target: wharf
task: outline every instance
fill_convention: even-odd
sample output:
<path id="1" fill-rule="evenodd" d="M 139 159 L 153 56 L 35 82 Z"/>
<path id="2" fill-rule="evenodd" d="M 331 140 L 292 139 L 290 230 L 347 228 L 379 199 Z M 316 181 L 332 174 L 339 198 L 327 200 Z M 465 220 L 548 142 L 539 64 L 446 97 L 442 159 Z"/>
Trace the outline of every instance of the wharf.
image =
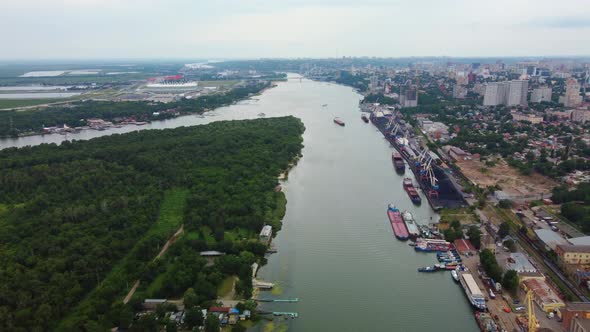
<path id="1" fill-rule="evenodd" d="M 434 174 L 438 181 L 439 190 L 438 191 L 438 197 L 434 197 L 428 194 L 430 190 L 430 184 L 425 183 L 425 181 L 420 181 L 420 175 L 415 162 L 399 145 L 396 141 L 394 136 L 389 134 L 387 126 L 389 121 L 388 117 L 375 118 L 372 114 L 371 119 L 372 122 L 396 150 L 397 150 L 407 163 L 409 168 L 414 175 L 427 200 L 433 209 L 438 211 L 443 208 L 455 208 L 467 205 L 460 190 L 458 189 L 450 178 L 450 175 L 441 167 L 434 163 L 431 165 Z M 414 153 L 419 153 L 411 146 L 406 147 Z"/>

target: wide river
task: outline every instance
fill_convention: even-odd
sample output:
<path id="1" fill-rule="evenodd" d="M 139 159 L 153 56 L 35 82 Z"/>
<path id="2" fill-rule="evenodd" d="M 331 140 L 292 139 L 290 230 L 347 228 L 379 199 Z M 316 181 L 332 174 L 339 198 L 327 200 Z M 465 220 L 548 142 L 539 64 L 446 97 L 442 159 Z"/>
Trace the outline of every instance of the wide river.
<path id="1" fill-rule="evenodd" d="M 260 297 L 277 298 L 300 298 L 298 303 L 264 304 L 263 308 L 274 311 L 298 312 L 299 318 L 293 319 L 277 318 L 272 322 L 255 326 L 252 331 L 450 331 L 478 331 L 472 312 L 460 287 L 454 283 L 448 273 L 417 273 L 416 268 L 436 263 L 435 255 L 415 252 L 409 245 L 394 238 L 386 213 L 387 204 L 392 202 L 402 209 L 411 211 L 419 222 L 426 223 L 439 218 L 427 204 L 415 208 L 402 188 L 402 176 L 395 173 L 391 161 L 392 147 L 372 125 L 361 121 L 358 106 L 361 96 L 349 87 L 306 80 L 290 74 L 290 79 L 252 99 L 218 109 L 204 117 L 188 116 L 153 123 L 140 127 L 130 126 L 102 131 L 85 131 L 65 136 L 57 134 L 0 140 L 0 148 L 61 142 L 66 139 L 84 139 L 141 129 L 157 129 L 204 124 L 212 121 L 255 118 L 261 113 L 271 116 L 293 115 L 302 119 L 305 125 L 303 157 L 291 171 L 283 186 L 288 202 L 283 228 L 273 241 L 279 252 L 268 257 L 268 264 L 257 273 L 260 279 L 277 283 L 274 292 L 262 292 Z M 336 126 L 332 120 L 337 116 L 347 123 L 345 127 Z"/>

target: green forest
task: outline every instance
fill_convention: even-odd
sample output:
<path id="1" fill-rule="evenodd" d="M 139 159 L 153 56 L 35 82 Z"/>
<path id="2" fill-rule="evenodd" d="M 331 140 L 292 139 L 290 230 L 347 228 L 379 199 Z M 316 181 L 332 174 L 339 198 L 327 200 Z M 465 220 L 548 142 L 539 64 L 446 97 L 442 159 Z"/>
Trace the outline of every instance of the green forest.
<path id="1" fill-rule="evenodd" d="M 93 118 L 99 118 L 109 121 L 118 122 L 126 118 L 132 118 L 138 121 L 144 121 L 159 120 L 174 117 L 174 113 L 186 114 L 195 113 L 201 113 L 207 110 L 230 104 L 257 93 L 270 85 L 267 81 L 263 83 L 255 83 L 242 87 L 235 88 L 225 93 L 207 95 L 192 99 L 184 98 L 174 102 L 168 103 L 141 101 L 127 101 L 123 102 L 107 101 L 86 101 L 74 102 L 68 105 L 22 111 L 0 111 L 0 137 L 16 136 L 28 133 L 40 133 L 46 127 L 67 125 L 71 127 L 78 127 L 86 125 L 86 119 Z M 174 110 L 174 112 L 161 112 L 167 110 Z M 154 112 L 160 113 L 154 116 Z"/>
<path id="2" fill-rule="evenodd" d="M 301 152 L 304 127 L 300 120 L 292 117 L 239 121 L 226 121 L 200 126 L 161 130 L 145 130 L 122 135 L 105 136 L 87 141 L 77 141 L 0 150 L 0 331 L 103 331 L 115 326 L 128 327 L 133 323 L 133 314 L 145 297 L 181 298 L 188 288 L 193 306 L 205 305 L 215 298 L 217 286 L 229 275 L 241 276 L 235 290 L 245 298 L 251 294 L 250 265 L 263 257 L 266 247 L 256 239 L 263 224 L 270 224 L 279 230 L 286 200 L 283 193 L 275 190 L 278 175 L 297 159 Z M 227 254 L 208 266 L 198 252 L 203 250 L 219 250 Z M 155 259 L 165 243 L 182 225 L 184 232 L 162 257 Z M 135 280 L 140 280 L 140 287 L 128 305 L 121 302 Z"/>

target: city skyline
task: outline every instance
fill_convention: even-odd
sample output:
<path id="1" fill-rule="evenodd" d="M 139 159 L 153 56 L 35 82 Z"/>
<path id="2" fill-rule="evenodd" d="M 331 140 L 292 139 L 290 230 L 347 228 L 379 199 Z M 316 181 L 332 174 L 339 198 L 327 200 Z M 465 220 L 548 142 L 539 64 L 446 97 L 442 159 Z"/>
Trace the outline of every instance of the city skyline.
<path id="1" fill-rule="evenodd" d="M 555 16 L 555 2 L 547 0 L 537 1 L 473 1 L 457 0 L 443 3 L 427 0 L 417 4 L 407 1 L 388 1 L 374 0 L 360 4 L 350 1 L 263 1 L 242 2 L 230 0 L 208 3 L 179 0 L 166 2 L 161 0 L 134 1 L 60 0 L 47 1 L 26 0 L 0 4 L 0 28 L 11 33 L 1 35 L 0 40 L 6 46 L 0 53 L 0 59 L 21 59 L 170 58 L 281 58 L 304 57 L 315 58 L 353 56 L 397 57 L 418 56 L 485 57 L 554 56 L 590 56 L 590 44 L 585 43 L 584 36 L 590 32 L 590 7 L 584 0 L 567 0 L 560 2 L 559 16 Z"/>

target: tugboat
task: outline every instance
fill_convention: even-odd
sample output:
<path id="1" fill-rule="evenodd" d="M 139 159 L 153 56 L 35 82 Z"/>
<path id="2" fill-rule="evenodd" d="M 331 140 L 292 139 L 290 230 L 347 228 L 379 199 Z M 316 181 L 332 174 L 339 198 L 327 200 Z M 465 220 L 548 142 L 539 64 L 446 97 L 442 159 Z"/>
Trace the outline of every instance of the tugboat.
<path id="1" fill-rule="evenodd" d="M 368 123 L 369 121 L 369 119 L 365 113 L 362 113 L 361 118 L 365 123 Z"/>
<path id="2" fill-rule="evenodd" d="M 404 178 L 403 182 L 403 186 L 405 190 L 414 204 L 419 205 L 421 204 L 421 199 L 415 187 L 414 186 L 411 178 Z"/>
<path id="3" fill-rule="evenodd" d="M 345 126 L 345 124 L 342 120 L 338 118 L 334 118 L 334 123 L 338 124 L 340 126 Z"/>
<path id="4" fill-rule="evenodd" d="M 405 165 L 404 161 L 402 157 L 399 153 L 395 152 L 393 153 L 392 154 L 392 161 L 396 171 L 397 172 L 402 175 L 405 171 Z"/>

